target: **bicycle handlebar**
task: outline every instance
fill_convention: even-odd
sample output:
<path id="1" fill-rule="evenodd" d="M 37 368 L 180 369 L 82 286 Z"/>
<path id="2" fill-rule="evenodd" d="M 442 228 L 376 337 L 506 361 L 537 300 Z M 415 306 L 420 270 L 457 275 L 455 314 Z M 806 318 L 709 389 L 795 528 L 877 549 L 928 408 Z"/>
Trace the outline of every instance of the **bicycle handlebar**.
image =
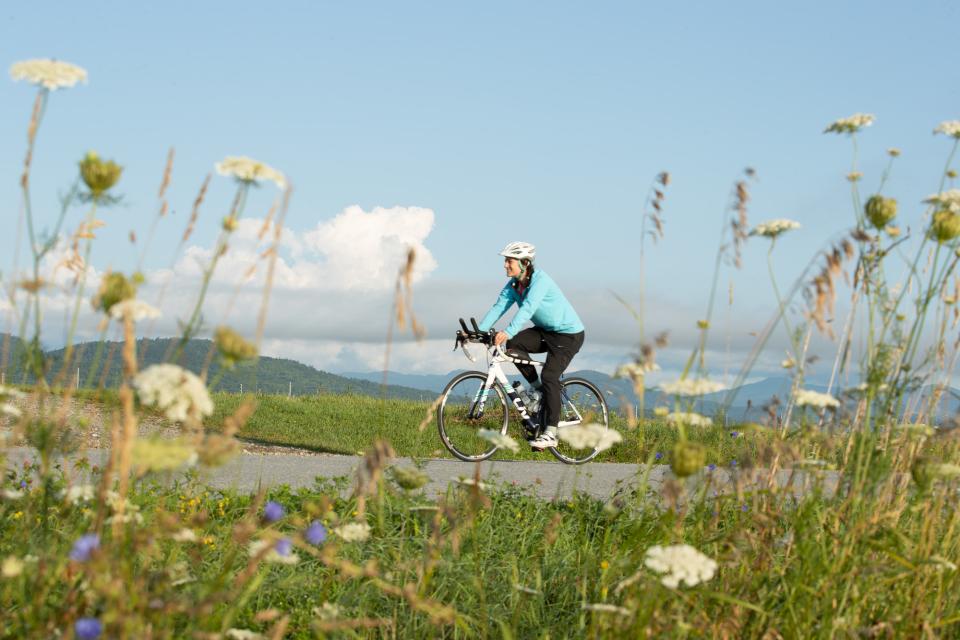
<path id="1" fill-rule="evenodd" d="M 497 332 L 492 328 L 485 332 L 481 331 L 475 319 L 471 317 L 470 319 L 473 329 L 469 329 L 462 318 L 459 319 L 461 329 L 456 332 L 456 337 L 454 349 L 455 350 L 467 342 L 472 342 L 481 343 L 487 346 L 494 346 L 494 339 Z"/>

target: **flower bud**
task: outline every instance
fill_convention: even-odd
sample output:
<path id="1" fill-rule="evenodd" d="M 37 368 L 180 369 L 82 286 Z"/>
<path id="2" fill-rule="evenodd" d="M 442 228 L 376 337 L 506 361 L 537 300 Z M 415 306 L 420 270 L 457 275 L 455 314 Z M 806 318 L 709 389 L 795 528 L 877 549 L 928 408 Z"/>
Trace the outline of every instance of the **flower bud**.
<path id="1" fill-rule="evenodd" d="M 937 211 L 933 214 L 933 219 L 928 232 L 930 239 L 934 240 L 941 244 L 954 239 L 960 234 L 960 215 L 948 209 L 944 208 Z"/>
<path id="2" fill-rule="evenodd" d="M 897 200 L 890 198 L 885 198 L 879 195 L 874 195 L 867 200 L 864 209 L 866 216 L 869 221 L 876 229 L 881 230 L 891 221 L 896 217 L 897 211 Z"/>
<path id="3" fill-rule="evenodd" d="M 112 160 L 104 161 L 94 152 L 90 150 L 79 164 L 81 178 L 90 191 L 90 195 L 94 201 L 101 199 L 104 194 L 117 183 L 121 175 L 123 168 Z"/>
<path id="4" fill-rule="evenodd" d="M 396 466 L 392 468 L 393 478 L 400 487 L 406 491 L 410 491 L 418 489 L 426 485 L 429 480 L 429 476 L 425 473 L 418 469 L 413 467 L 398 467 Z"/>
<path id="5" fill-rule="evenodd" d="M 685 440 L 681 440 L 675 446 L 673 450 L 671 462 L 671 468 L 675 475 L 682 478 L 692 475 L 702 469 L 705 463 L 706 457 L 706 451 L 703 445 Z"/>
<path id="6" fill-rule="evenodd" d="M 134 298 L 136 294 L 136 284 L 119 272 L 112 272 L 105 275 L 102 280 L 98 291 L 92 300 L 92 304 L 95 310 L 100 310 L 106 313 L 116 304 L 121 301 Z"/>
<path id="7" fill-rule="evenodd" d="M 257 354 L 257 350 L 256 346 L 247 341 L 232 329 L 226 326 L 221 326 L 216 329 L 214 336 L 214 341 L 217 348 L 229 368 L 238 362 L 254 358 Z"/>

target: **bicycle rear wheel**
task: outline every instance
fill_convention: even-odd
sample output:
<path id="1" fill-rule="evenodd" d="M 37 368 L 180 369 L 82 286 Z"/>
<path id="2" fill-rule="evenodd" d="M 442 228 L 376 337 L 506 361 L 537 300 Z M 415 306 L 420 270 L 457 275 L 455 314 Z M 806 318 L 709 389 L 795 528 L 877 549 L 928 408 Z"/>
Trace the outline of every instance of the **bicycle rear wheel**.
<path id="1" fill-rule="evenodd" d="M 479 461 L 487 459 L 495 453 L 498 447 L 478 434 L 482 429 L 506 434 L 509 420 L 506 395 L 499 383 L 495 383 L 492 389 L 484 389 L 487 375 L 477 372 L 466 372 L 453 377 L 444 390 L 437 411 L 438 430 L 444 446 L 456 457 L 465 461 Z"/>
<path id="2" fill-rule="evenodd" d="M 594 384 L 583 378 L 569 378 L 562 380 L 561 411 L 558 429 L 562 437 L 563 430 L 591 423 L 598 423 L 605 429 L 609 429 L 609 418 L 608 409 L 602 393 Z M 582 464 L 591 460 L 598 454 L 598 450 L 575 449 L 561 439 L 558 446 L 550 448 L 551 453 L 562 462 L 569 464 Z"/>

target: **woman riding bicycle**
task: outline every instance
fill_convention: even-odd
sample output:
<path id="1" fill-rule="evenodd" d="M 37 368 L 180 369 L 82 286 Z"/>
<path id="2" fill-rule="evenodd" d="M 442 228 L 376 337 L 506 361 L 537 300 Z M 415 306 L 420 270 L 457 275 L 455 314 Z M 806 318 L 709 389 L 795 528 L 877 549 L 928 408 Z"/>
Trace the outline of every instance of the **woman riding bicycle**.
<path id="1" fill-rule="evenodd" d="M 507 245 L 499 254 L 505 258 L 504 268 L 510 279 L 501 291 L 497 300 L 479 324 L 480 331 L 487 331 L 500 319 L 513 303 L 517 303 L 519 309 L 506 329 L 496 334 L 495 344 L 501 345 L 505 342 L 509 354 L 529 360 L 529 353 L 548 353 L 539 381 L 535 366 L 522 364 L 515 365 L 535 392 L 542 392 L 546 430 L 529 443 L 533 449 L 540 450 L 557 446 L 561 403 L 560 376 L 584 343 L 584 327 L 577 314 L 554 281 L 545 273 L 534 268 L 535 246 L 524 242 L 514 242 Z M 529 320 L 533 322 L 534 327 L 519 330 Z"/>

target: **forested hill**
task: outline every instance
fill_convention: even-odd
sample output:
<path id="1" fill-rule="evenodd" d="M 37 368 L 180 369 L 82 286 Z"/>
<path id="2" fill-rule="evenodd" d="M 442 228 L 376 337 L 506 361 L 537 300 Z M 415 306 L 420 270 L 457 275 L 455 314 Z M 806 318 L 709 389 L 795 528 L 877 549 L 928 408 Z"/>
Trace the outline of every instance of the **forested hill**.
<path id="1" fill-rule="evenodd" d="M 221 372 L 219 359 L 214 351 L 207 378 L 217 391 L 239 392 L 242 388 L 244 392 L 303 395 L 352 393 L 379 397 L 383 392 L 380 384 L 372 381 L 352 379 L 322 371 L 294 360 L 262 356 L 257 361 L 238 364 L 234 369 Z M 77 344 L 68 376 L 71 384 L 75 384 L 78 367 L 80 372 L 80 384 L 84 387 L 96 387 L 102 383 L 109 388 L 119 384 L 121 369 L 121 342 L 83 343 Z M 171 338 L 142 338 L 137 341 L 137 353 L 140 367 L 170 361 L 179 340 Z M 196 373 L 201 371 L 207 359 L 211 357 L 212 340 L 195 339 L 187 342 L 178 364 Z M 428 391 L 395 385 L 388 385 L 385 390 L 386 397 L 431 400 L 436 395 Z M 13 352 L 4 366 L 7 382 L 24 382 L 20 359 Z M 46 351 L 48 378 L 61 370 L 64 356 L 64 349 Z"/>

